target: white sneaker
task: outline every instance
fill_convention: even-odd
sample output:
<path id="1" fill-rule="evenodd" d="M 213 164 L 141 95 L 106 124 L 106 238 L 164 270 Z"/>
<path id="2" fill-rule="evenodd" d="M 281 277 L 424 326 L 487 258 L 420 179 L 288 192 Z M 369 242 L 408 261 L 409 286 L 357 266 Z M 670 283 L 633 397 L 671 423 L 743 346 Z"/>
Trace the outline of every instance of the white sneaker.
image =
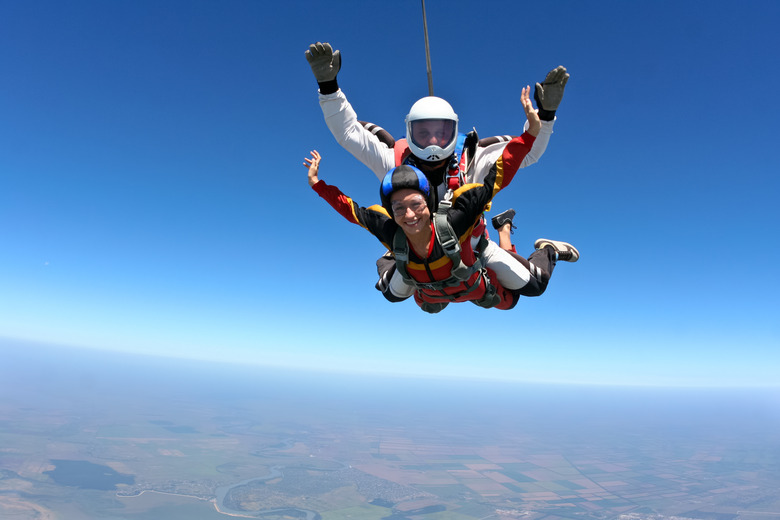
<path id="1" fill-rule="evenodd" d="M 553 247 L 556 251 L 558 255 L 558 260 L 570 262 L 576 262 L 580 257 L 578 250 L 572 245 L 565 242 L 539 238 L 535 241 L 534 245 L 535 249 L 541 249 L 547 246 Z"/>

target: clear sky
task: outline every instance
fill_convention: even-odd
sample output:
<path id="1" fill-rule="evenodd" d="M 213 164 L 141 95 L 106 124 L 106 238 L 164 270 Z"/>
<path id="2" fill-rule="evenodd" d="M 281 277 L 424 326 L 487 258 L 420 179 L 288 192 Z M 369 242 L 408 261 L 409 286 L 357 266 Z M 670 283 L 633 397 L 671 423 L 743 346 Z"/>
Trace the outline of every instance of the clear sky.
<path id="1" fill-rule="evenodd" d="M 583 258 L 576 264 L 560 263 L 544 296 L 522 300 L 513 311 L 484 310 L 468 304 L 452 305 L 439 315 L 426 315 L 410 301 L 390 305 L 373 287 L 381 245 L 364 230 L 345 221 L 309 189 L 301 159 L 314 147 L 324 155 L 320 176 L 366 206 L 378 201 L 378 180 L 336 144 L 322 120 L 315 82 L 303 54 L 310 42 L 329 41 L 343 53 L 339 82 L 359 115 L 402 137 L 404 114 L 428 90 L 420 2 L 192 0 L 89 1 L 9 0 L 0 3 L 0 332 L 4 342 L 20 340 L 179 357 L 328 370 L 577 383 L 673 385 L 778 385 L 780 368 L 779 225 L 778 95 L 778 1 L 554 2 L 427 0 L 427 10 L 435 93 L 451 101 L 465 130 L 474 125 L 482 136 L 519 133 L 524 120 L 519 91 L 562 63 L 572 73 L 548 150 L 539 163 L 528 168 L 495 200 L 494 211 L 513 206 L 518 212 L 514 241 L 527 256 L 536 237 L 566 240 L 578 246 Z"/>

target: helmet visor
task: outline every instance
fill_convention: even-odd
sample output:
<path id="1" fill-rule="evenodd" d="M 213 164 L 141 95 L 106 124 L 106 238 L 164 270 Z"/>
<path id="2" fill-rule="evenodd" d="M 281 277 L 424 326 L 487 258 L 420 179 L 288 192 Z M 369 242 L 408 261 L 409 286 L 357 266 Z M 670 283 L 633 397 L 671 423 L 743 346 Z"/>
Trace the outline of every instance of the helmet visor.
<path id="1" fill-rule="evenodd" d="M 455 121 L 447 119 L 424 119 L 410 122 L 410 138 L 417 147 L 423 150 L 431 146 L 436 146 L 444 150 L 452 142 L 455 137 Z"/>

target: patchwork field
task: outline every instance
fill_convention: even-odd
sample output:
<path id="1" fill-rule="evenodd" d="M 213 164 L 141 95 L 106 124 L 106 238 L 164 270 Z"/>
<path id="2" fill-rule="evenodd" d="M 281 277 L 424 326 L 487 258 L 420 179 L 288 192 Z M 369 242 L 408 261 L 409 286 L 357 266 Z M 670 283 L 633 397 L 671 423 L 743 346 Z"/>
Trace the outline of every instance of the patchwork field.
<path id="1" fill-rule="evenodd" d="M 734 409 L 721 408 L 718 401 L 657 400 L 644 394 L 624 401 L 615 394 L 550 393 L 544 388 L 446 387 L 447 383 L 427 382 L 427 392 L 414 388 L 422 382 L 393 382 L 388 386 L 269 375 L 259 382 L 227 375 L 180 374 L 174 382 L 157 374 L 143 378 L 104 374 L 90 388 L 62 387 L 57 391 L 18 380 L 0 403 L 0 517 L 17 520 L 182 519 L 194 520 L 239 517 L 272 519 L 412 519 L 457 520 L 492 518 L 623 518 L 627 519 L 696 518 L 762 520 L 780 515 L 780 441 L 773 425 L 778 412 L 750 395 Z M 365 394 L 352 390 L 365 384 Z"/>

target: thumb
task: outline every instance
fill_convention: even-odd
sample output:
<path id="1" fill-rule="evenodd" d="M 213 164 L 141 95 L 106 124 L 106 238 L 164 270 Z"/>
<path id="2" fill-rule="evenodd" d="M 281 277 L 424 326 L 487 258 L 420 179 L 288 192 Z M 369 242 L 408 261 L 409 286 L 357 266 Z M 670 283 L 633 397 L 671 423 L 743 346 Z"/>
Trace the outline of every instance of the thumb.
<path id="1" fill-rule="evenodd" d="M 340 71 L 341 65 L 341 57 L 340 50 L 336 50 L 333 54 L 332 65 L 334 69 L 335 69 L 337 73 Z"/>
<path id="2" fill-rule="evenodd" d="M 544 98 L 544 90 L 543 86 L 539 83 L 538 82 L 535 84 L 534 95 L 534 100 L 535 100 L 538 107 L 542 109 L 542 101 Z"/>

